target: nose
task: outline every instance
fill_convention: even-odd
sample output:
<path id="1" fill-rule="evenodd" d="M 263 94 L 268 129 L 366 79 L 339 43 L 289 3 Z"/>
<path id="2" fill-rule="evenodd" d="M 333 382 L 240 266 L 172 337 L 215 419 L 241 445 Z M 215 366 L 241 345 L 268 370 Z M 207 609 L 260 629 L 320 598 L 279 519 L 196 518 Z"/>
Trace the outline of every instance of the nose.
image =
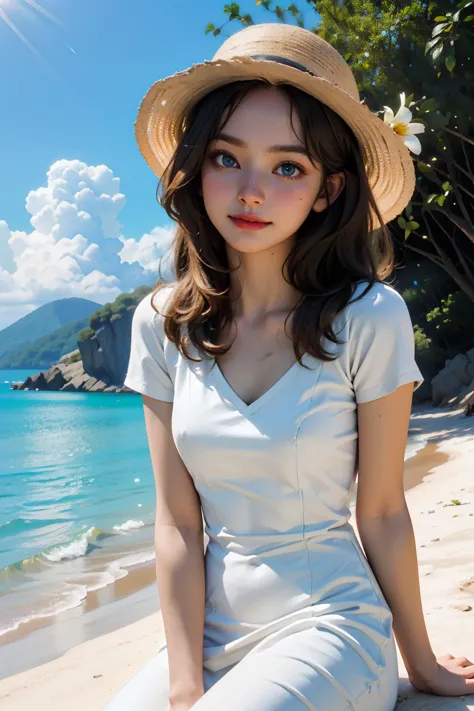
<path id="1" fill-rule="evenodd" d="M 247 175 L 240 185 L 238 197 L 239 202 L 244 205 L 261 205 L 264 201 L 264 193 L 262 187 L 259 183 L 257 176 L 253 175 L 254 176 Z"/>

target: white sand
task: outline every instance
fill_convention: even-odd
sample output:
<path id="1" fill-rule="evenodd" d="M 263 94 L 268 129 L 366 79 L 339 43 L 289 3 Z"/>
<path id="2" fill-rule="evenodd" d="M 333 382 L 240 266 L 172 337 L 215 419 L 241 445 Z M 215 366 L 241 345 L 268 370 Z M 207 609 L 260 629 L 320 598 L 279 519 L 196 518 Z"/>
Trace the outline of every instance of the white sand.
<path id="1" fill-rule="evenodd" d="M 474 418 L 464 418 L 461 413 L 431 408 L 415 407 L 410 427 L 421 428 L 426 439 L 441 438 L 438 446 L 452 457 L 449 461 L 433 470 L 422 483 L 406 494 L 416 534 L 424 608 L 430 636 L 436 655 L 449 653 L 474 659 L 474 609 L 462 611 L 454 606 L 474 607 L 474 514 L 474 480 Z M 86 642 L 70 650 L 59 659 L 0 681 L 0 708 L 4 711 L 30 711 L 37 708 L 46 708 L 50 711 L 100 711 L 106 702 L 156 651 L 163 638 L 162 618 L 158 613 L 119 630 Z M 403 664 L 400 659 L 400 697 L 397 709 L 404 711 L 474 711 L 474 696 L 442 698 L 415 692 L 407 680 Z M 461 506 L 442 506 L 454 499 L 461 501 Z M 463 592 L 460 588 L 472 578 L 472 583 Z"/>

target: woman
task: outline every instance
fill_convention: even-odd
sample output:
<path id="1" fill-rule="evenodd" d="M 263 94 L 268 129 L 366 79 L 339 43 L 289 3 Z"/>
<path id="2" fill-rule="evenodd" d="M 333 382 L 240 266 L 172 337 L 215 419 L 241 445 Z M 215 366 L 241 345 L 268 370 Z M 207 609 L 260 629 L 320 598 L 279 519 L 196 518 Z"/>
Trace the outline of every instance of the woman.
<path id="1" fill-rule="evenodd" d="M 413 166 L 403 140 L 360 103 L 352 72 L 334 49 L 310 31 L 281 24 L 249 26 L 226 41 L 212 61 L 156 83 L 143 100 L 136 125 L 137 140 L 144 157 L 163 182 L 163 206 L 178 225 L 174 242 L 175 282 L 159 288 L 139 304 L 133 317 L 131 355 L 125 384 L 142 395 L 157 496 L 155 538 L 158 585 L 167 644 L 111 701 L 107 711 L 132 708 L 138 711 L 290 711 L 392 711 L 397 699 L 397 663 L 393 631 L 413 684 L 423 691 L 447 695 L 465 694 L 473 687 L 474 667 L 469 661 L 434 655 L 427 636 L 421 607 L 414 536 L 404 497 L 402 476 L 413 389 L 423 380 L 414 358 L 413 331 L 406 305 L 396 291 L 381 281 L 392 271 L 392 249 L 385 223 L 404 209 L 414 188 Z M 357 521 L 366 559 L 347 519 L 357 471 Z M 203 554 L 203 517 L 209 543 Z"/>

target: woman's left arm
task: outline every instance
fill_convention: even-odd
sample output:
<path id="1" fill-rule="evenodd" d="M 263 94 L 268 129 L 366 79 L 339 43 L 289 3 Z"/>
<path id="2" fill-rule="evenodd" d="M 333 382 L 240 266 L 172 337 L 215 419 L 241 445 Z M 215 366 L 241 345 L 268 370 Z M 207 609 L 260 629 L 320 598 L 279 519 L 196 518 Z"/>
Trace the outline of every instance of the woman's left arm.
<path id="1" fill-rule="evenodd" d="M 450 655 L 436 658 L 429 641 L 422 609 L 416 549 L 412 524 L 405 498 L 403 484 L 404 458 L 412 403 L 413 383 L 401 386 L 389 395 L 358 405 L 359 449 L 359 472 L 356 511 L 357 526 L 366 555 L 392 613 L 394 631 L 410 680 L 415 687 L 425 692 L 448 696 L 474 693 L 474 665 L 465 658 L 455 658 Z"/>

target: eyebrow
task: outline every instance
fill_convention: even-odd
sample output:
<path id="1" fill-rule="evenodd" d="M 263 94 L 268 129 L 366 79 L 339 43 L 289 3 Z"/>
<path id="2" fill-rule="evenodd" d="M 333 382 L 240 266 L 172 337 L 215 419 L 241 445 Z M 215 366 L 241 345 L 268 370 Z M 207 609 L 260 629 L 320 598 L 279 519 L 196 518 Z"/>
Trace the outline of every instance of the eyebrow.
<path id="1" fill-rule="evenodd" d="M 268 153 L 274 153 L 289 152 L 302 154 L 309 157 L 307 150 L 302 144 L 289 144 L 287 145 L 277 145 L 269 146 L 267 150 Z M 225 133 L 221 133 L 216 136 L 214 140 L 221 140 L 240 147 L 246 147 L 246 143 L 241 139 Z"/>

